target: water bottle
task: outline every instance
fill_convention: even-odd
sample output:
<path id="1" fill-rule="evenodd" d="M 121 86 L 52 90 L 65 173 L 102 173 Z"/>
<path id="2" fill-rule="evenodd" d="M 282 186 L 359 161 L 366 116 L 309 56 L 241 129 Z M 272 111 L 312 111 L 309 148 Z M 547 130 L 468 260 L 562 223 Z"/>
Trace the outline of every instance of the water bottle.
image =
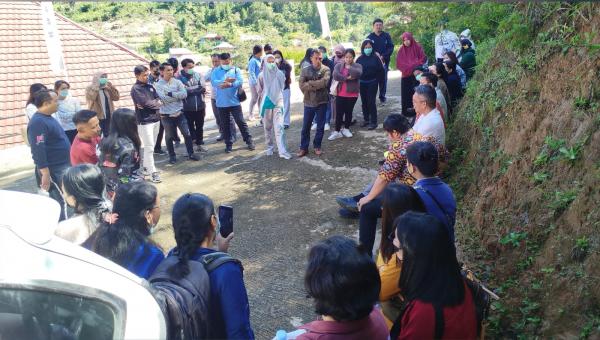
<path id="1" fill-rule="evenodd" d="M 288 339 L 287 334 L 288 333 L 284 330 L 278 330 L 276 333 L 276 340 L 286 340 Z"/>

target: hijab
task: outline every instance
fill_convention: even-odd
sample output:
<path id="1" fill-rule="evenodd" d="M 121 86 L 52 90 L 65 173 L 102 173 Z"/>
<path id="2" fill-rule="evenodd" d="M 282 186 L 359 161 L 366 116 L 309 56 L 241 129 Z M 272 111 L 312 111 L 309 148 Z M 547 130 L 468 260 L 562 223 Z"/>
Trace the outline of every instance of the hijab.
<path id="1" fill-rule="evenodd" d="M 344 61 L 344 57 L 345 49 L 343 45 L 342 44 L 338 44 L 333 48 L 334 54 L 333 61 L 334 65 L 340 62 L 342 62 Z M 342 53 L 342 57 L 340 58 L 337 57 L 336 52 L 340 52 Z"/>
<path id="2" fill-rule="evenodd" d="M 272 107 L 277 106 L 279 101 L 282 100 L 282 95 L 285 85 L 285 76 L 281 70 L 276 67 L 271 69 L 266 65 L 269 58 L 275 58 L 273 54 L 269 54 L 264 57 L 265 65 L 261 73 L 263 82 L 262 84 L 261 103 L 261 116 L 264 116 L 264 110 L 274 108 Z"/>
<path id="3" fill-rule="evenodd" d="M 410 47 L 406 47 L 402 42 L 402 44 L 398 51 L 397 56 L 396 64 L 398 69 L 402 72 L 402 76 L 404 77 L 412 74 L 415 67 L 421 65 L 425 62 L 426 57 L 422 48 L 420 44 L 416 42 L 412 34 L 408 32 L 404 32 L 402 35 L 402 41 L 407 40 L 411 41 Z"/>

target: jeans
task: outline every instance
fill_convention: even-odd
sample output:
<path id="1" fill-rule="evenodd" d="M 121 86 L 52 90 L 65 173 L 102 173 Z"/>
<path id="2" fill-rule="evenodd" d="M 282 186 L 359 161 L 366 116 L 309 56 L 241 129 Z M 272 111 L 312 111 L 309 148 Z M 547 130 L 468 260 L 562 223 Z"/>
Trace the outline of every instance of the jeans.
<path id="1" fill-rule="evenodd" d="M 221 117 L 221 122 L 228 122 L 233 116 L 233 119 L 237 125 L 242 135 L 244 141 L 248 144 L 252 144 L 252 137 L 249 132 L 248 126 L 244 119 L 241 104 L 236 106 L 228 107 L 222 107 L 218 108 L 219 113 Z M 231 125 L 227 124 L 224 124 L 223 129 L 224 134 L 223 139 L 225 143 L 227 148 L 231 148 L 232 144 Z"/>
<path id="2" fill-rule="evenodd" d="M 283 111 L 281 107 L 277 107 L 273 109 L 269 109 L 265 110 L 265 114 L 263 118 L 263 124 L 265 135 L 265 139 L 266 147 L 267 151 L 273 151 L 275 142 L 277 145 L 278 151 L 280 155 L 287 154 L 285 131 L 283 121 Z"/>
<path id="3" fill-rule="evenodd" d="M 305 106 L 304 109 L 303 125 L 301 135 L 301 140 L 300 149 L 307 151 L 309 147 L 310 139 L 310 132 L 311 126 L 313 119 L 316 119 L 317 125 L 316 133 L 313 142 L 313 147 L 316 149 L 320 149 L 324 133 L 325 118 L 326 106 L 329 104 L 325 103 L 315 107 L 309 107 Z"/>
<path id="4" fill-rule="evenodd" d="M 375 240 L 377 224 L 377 220 L 382 216 L 382 198 L 377 198 L 362 206 L 359 215 L 359 242 L 369 251 L 369 255 L 373 253 L 373 248 Z M 382 237 L 387 237 L 387 235 L 382 235 Z"/>
<path id="5" fill-rule="evenodd" d="M 199 111 L 184 111 L 184 114 L 187 120 L 192 140 L 194 141 L 196 145 L 203 145 L 203 130 L 205 118 L 205 109 L 203 109 Z"/>
<path id="6" fill-rule="evenodd" d="M 401 101 L 402 105 L 401 112 L 403 115 L 408 116 L 407 110 L 410 108 L 413 108 L 412 98 L 415 92 L 414 88 L 417 84 L 416 78 L 412 75 L 405 78 L 401 78 Z"/>
<path id="7" fill-rule="evenodd" d="M 354 107 L 358 99 L 357 97 L 344 97 L 338 96 L 336 99 L 336 108 L 335 131 L 340 131 L 342 127 L 342 123 L 347 130 L 350 126 L 352 121 Z"/>
<path id="8" fill-rule="evenodd" d="M 360 95 L 362 104 L 362 108 L 364 121 L 369 123 L 370 125 L 375 126 L 377 125 L 377 113 L 376 102 L 378 86 L 378 82 L 375 80 L 367 82 L 360 82 Z"/>
<path id="9" fill-rule="evenodd" d="M 335 96 L 329 95 L 329 100 L 327 104 L 326 103 L 325 122 L 327 124 L 331 124 L 332 113 L 334 112 L 335 98 Z M 317 124 L 316 116 L 314 120 L 313 119 L 313 124 Z"/>
<path id="10" fill-rule="evenodd" d="M 290 111 L 290 102 L 291 92 L 289 88 L 284 90 L 283 91 L 283 107 L 284 125 L 285 125 L 289 126 L 291 122 Z"/>
<path id="11" fill-rule="evenodd" d="M 223 123 L 218 109 L 216 106 L 216 99 L 211 99 L 211 105 L 213 110 L 213 114 L 214 116 L 219 129 L 219 133 L 220 133 L 222 138 L 224 136 Z M 232 145 L 236 135 L 237 134 L 237 130 L 235 126 L 235 122 L 232 116 L 230 116 L 230 125 L 232 140 Z"/>
<path id="12" fill-rule="evenodd" d="M 174 146 L 173 144 L 174 138 L 177 134 L 177 127 L 183 135 L 188 155 L 193 155 L 193 148 L 192 141 L 188 126 L 187 121 L 181 112 L 177 117 L 162 115 L 161 118 L 165 131 L 166 143 L 168 152 L 171 157 L 175 156 Z"/>
<path id="13" fill-rule="evenodd" d="M 53 166 L 49 166 L 48 168 L 52 182 L 48 191 L 49 197 L 53 199 L 59 203 L 61 210 L 59 221 L 64 221 L 67 217 L 67 205 L 62 193 L 62 180 L 65 173 L 71 166 L 70 163 L 65 163 L 65 164 Z M 36 180 L 38 187 L 41 185 L 41 175 L 37 166 L 35 170 Z"/>
<path id="14" fill-rule="evenodd" d="M 160 126 L 160 122 L 156 122 L 147 124 L 142 124 L 138 125 L 138 132 L 141 142 L 142 166 L 150 173 L 154 173 L 157 171 L 154 163 L 154 159 L 152 146 L 156 140 Z"/>
<path id="15" fill-rule="evenodd" d="M 379 98 L 381 102 L 385 102 L 386 100 L 386 95 L 388 78 L 389 61 L 388 63 L 384 63 L 384 73 L 380 78 L 378 81 L 379 85 Z"/>
<path id="16" fill-rule="evenodd" d="M 257 85 L 250 85 L 251 95 L 251 97 L 249 103 L 249 117 L 254 117 L 253 110 L 254 106 L 256 106 L 260 111 L 259 104 L 259 97 L 258 92 Z"/>

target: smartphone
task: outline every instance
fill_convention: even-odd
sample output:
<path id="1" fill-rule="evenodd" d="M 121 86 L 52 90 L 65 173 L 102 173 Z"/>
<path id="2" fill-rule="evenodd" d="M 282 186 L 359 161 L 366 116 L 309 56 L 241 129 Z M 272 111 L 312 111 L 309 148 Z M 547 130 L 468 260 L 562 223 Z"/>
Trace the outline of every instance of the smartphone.
<path id="1" fill-rule="evenodd" d="M 220 233 L 222 237 L 226 238 L 233 230 L 233 209 L 231 206 L 221 205 L 218 208 L 218 213 L 220 224 Z"/>

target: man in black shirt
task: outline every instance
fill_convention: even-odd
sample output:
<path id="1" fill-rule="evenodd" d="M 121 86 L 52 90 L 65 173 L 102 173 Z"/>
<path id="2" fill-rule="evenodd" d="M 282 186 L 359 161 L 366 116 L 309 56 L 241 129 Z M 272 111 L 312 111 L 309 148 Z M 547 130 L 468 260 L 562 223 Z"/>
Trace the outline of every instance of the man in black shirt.
<path id="1" fill-rule="evenodd" d="M 373 23 L 373 32 L 369 34 L 367 38 L 372 40 L 374 42 L 373 49 L 380 57 L 384 65 L 385 71 L 383 76 L 379 80 L 379 98 L 382 103 L 385 103 L 386 99 L 386 95 L 389 65 L 391 56 L 394 50 L 394 46 L 391 37 L 388 33 L 383 31 L 383 21 L 380 19 L 375 19 Z"/>
<path id="2" fill-rule="evenodd" d="M 64 200 L 61 193 L 62 178 L 66 170 L 71 166 L 70 161 L 70 143 L 60 124 L 51 115 L 57 111 L 57 93 L 47 90 L 42 90 L 35 93 L 33 99 L 33 103 L 38 109 L 29 122 L 27 129 L 28 140 L 31 148 L 32 157 L 36 167 L 36 178 L 41 189 L 48 192 L 49 196 L 56 200 L 61 205 L 61 220 L 66 219 Z"/>

